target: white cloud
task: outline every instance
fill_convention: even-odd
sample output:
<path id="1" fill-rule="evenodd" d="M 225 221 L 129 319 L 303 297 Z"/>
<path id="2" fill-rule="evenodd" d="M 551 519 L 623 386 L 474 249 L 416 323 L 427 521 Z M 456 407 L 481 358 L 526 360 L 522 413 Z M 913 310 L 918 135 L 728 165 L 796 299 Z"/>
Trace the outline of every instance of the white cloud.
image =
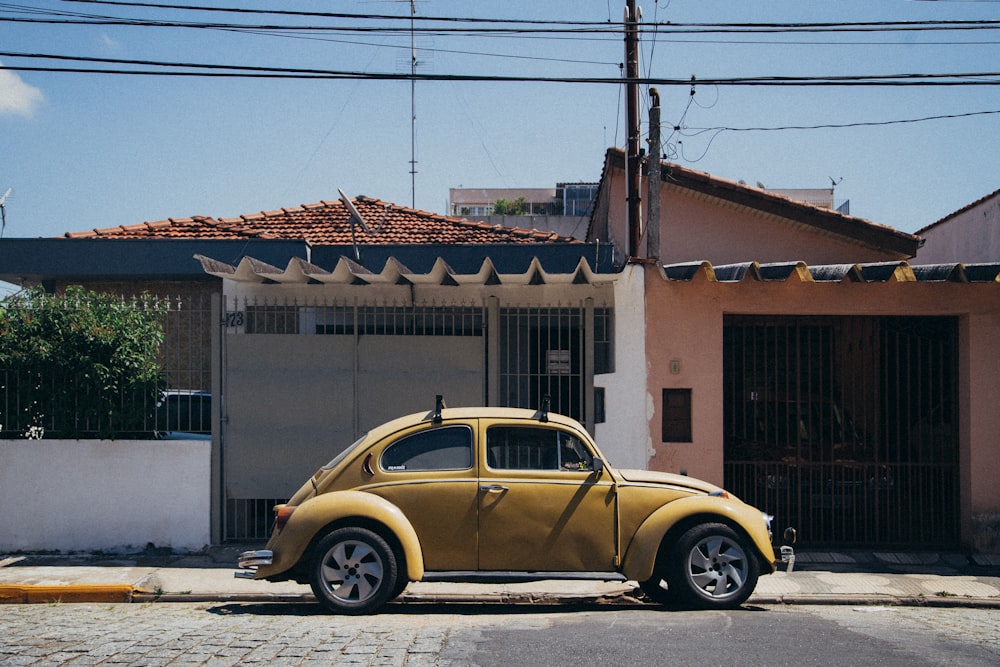
<path id="1" fill-rule="evenodd" d="M 2 63 L 0 63 L 0 116 L 7 115 L 18 115 L 26 117 L 32 116 L 35 110 L 43 101 L 44 97 L 40 89 L 25 83 L 16 73 L 2 68 Z"/>
<path id="2" fill-rule="evenodd" d="M 109 51 L 117 52 L 121 50 L 121 43 L 115 40 L 105 33 L 102 33 L 100 37 L 102 45 Z"/>

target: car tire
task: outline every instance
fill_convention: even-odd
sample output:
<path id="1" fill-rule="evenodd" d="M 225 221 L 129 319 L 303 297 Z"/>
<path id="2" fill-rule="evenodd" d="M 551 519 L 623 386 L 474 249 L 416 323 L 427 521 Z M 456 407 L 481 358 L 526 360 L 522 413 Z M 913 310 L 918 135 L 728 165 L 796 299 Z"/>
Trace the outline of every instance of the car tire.
<path id="1" fill-rule="evenodd" d="M 738 607 L 747 600 L 755 588 L 759 575 L 759 564 L 753 552 L 744 539 L 728 526 L 720 523 L 708 523 L 692 527 L 681 535 L 670 551 L 670 557 L 666 565 L 666 578 L 669 588 L 680 602 L 701 609 L 730 609 Z"/>
<path id="2" fill-rule="evenodd" d="M 398 587 L 399 574 L 396 556 L 392 549 L 383 538 L 374 532 L 364 528 L 346 527 L 332 531 L 319 542 L 314 552 L 310 568 L 310 585 L 318 601 L 328 610 L 337 613 L 356 615 L 373 613 L 390 599 Z"/>
<path id="3" fill-rule="evenodd" d="M 390 595 L 388 600 L 395 600 L 405 591 L 410 582 L 405 576 L 401 575 L 397 577 L 397 582 Z"/>

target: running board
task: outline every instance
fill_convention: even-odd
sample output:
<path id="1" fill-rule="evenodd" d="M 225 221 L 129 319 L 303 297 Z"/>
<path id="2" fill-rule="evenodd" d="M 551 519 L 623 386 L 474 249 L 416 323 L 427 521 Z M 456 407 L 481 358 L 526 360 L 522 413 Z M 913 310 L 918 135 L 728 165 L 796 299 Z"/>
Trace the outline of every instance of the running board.
<path id="1" fill-rule="evenodd" d="M 620 573 L 614 572 L 514 572 L 492 571 L 487 572 L 479 571 L 447 571 L 443 572 L 425 572 L 422 581 L 437 582 L 478 583 L 515 583 L 548 580 L 574 580 L 627 581 L 626 577 Z"/>

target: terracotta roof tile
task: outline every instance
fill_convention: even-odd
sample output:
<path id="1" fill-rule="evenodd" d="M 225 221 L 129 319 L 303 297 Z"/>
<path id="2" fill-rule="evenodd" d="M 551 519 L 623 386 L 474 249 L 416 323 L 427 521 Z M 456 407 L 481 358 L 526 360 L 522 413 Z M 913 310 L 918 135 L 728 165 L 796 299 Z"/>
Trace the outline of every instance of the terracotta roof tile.
<path id="1" fill-rule="evenodd" d="M 303 239 L 315 245 L 345 245 L 356 241 L 362 244 L 426 244 L 577 243 L 574 239 L 543 231 L 501 227 L 399 206 L 359 195 L 353 202 L 365 221 L 368 231 L 352 223 L 350 214 L 340 200 L 326 201 L 289 208 L 253 213 L 233 218 L 214 219 L 207 217 L 174 218 L 135 225 L 66 233 L 67 238 L 95 237 L 112 238 L 181 238 L 226 239 L 242 238 Z"/>

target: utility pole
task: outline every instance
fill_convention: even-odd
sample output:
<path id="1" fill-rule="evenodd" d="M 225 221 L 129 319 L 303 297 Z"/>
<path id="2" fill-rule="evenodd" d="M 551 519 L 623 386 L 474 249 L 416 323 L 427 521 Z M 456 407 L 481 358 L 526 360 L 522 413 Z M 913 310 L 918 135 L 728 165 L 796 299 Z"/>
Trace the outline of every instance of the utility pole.
<path id="1" fill-rule="evenodd" d="M 411 12 L 411 124 L 411 157 L 410 164 L 411 186 L 411 208 L 415 209 L 415 177 L 417 172 L 416 167 L 417 162 L 415 155 L 416 139 L 415 141 L 416 123 L 415 100 L 415 78 L 417 67 L 417 62 L 414 32 L 415 0 L 410 0 Z"/>
<path id="2" fill-rule="evenodd" d="M 651 100 L 651 106 L 649 112 L 649 145 L 647 156 L 648 219 L 647 224 L 647 257 L 651 259 L 660 259 L 660 226 L 661 214 L 660 189 L 661 185 L 660 112 L 660 97 L 657 88 L 650 88 L 649 93 Z"/>
<path id="3" fill-rule="evenodd" d="M 639 256 L 639 246 L 642 233 L 641 222 L 640 168 L 641 170 L 639 96 L 638 20 L 636 0 L 627 0 L 625 15 L 626 96 L 627 133 L 626 160 L 628 247 L 627 257 L 634 258 Z"/>

